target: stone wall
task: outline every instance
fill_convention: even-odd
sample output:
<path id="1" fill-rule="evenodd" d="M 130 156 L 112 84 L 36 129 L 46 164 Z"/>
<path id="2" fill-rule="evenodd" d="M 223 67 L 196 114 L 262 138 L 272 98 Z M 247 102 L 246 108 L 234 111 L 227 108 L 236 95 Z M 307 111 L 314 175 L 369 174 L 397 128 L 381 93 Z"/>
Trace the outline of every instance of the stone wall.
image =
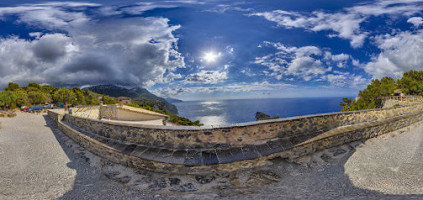
<path id="1" fill-rule="evenodd" d="M 147 114 L 142 113 L 132 110 L 118 107 L 117 112 L 117 118 L 118 120 L 129 121 L 144 121 L 149 120 L 166 119 L 166 117 L 162 115 Z"/>
<path id="2" fill-rule="evenodd" d="M 100 117 L 100 106 L 77 106 L 79 107 L 71 108 L 70 108 L 72 115 L 75 116 L 92 119 L 99 119 Z"/>
<path id="3" fill-rule="evenodd" d="M 239 124 L 234 126 L 217 128 L 205 127 L 173 127 L 119 124 L 114 122 L 108 122 L 73 116 L 65 114 L 62 121 L 57 117 L 49 113 L 64 129 L 77 130 L 81 137 L 88 138 L 114 150 L 117 155 L 111 156 L 111 152 L 106 152 L 90 145 L 96 142 L 88 142 L 85 146 L 95 153 L 116 162 L 124 158 L 127 165 L 155 171 L 166 171 L 174 173 L 190 173 L 195 174 L 221 170 L 231 171 L 243 168 L 257 167 L 265 164 L 267 160 L 278 156 L 286 158 L 293 158 L 306 155 L 316 151 L 355 141 L 374 137 L 409 125 L 423 119 L 423 104 L 412 106 L 384 109 L 314 115 Z M 142 163 L 141 161 L 149 163 L 136 166 L 132 162 Z"/>
<path id="4" fill-rule="evenodd" d="M 111 120 L 132 121 L 139 121 L 154 120 L 161 119 L 165 120 L 168 116 L 141 109 L 128 107 L 129 106 L 107 105 L 99 105 L 97 106 L 79 106 L 74 108 L 70 108 L 72 115 L 73 116 L 90 119 L 107 119 Z"/>
<path id="5" fill-rule="evenodd" d="M 384 101 L 383 109 L 384 108 L 391 108 L 398 105 L 401 106 L 408 106 L 418 104 L 420 103 L 416 102 L 402 101 L 398 100 L 388 99 Z"/>

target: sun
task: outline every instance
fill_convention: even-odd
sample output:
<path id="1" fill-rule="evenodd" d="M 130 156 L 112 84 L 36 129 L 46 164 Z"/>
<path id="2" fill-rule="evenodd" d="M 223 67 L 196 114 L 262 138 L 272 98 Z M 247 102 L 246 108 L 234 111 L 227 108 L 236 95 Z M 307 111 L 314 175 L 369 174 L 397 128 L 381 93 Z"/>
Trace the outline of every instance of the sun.
<path id="1" fill-rule="evenodd" d="M 209 52 L 205 53 L 203 57 L 201 58 L 203 58 L 205 62 L 209 63 L 214 62 L 220 57 L 221 53 L 217 53 L 210 51 L 212 52 Z"/>

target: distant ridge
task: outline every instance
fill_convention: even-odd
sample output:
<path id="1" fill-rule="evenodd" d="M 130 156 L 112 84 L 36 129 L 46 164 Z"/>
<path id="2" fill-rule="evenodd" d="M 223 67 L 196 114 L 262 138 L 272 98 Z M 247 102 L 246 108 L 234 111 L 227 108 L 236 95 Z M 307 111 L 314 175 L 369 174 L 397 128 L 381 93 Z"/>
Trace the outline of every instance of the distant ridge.
<path id="1" fill-rule="evenodd" d="M 157 96 L 149 92 L 147 89 L 138 87 L 133 88 L 129 89 L 122 87 L 114 85 L 100 85 L 96 86 L 85 88 L 94 92 L 100 94 L 108 95 L 112 97 L 119 97 L 123 96 L 132 98 L 134 102 L 139 103 L 146 103 L 151 104 L 163 111 L 173 114 L 178 114 L 178 110 L 177 110 L 176 106 L 170 103 L 163 98 Z"/>

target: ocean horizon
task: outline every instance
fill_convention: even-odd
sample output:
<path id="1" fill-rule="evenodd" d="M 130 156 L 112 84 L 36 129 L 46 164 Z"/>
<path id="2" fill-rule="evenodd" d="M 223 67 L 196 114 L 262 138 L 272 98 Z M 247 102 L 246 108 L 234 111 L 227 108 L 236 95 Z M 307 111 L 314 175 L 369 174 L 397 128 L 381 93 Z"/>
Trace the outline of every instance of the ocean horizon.
<path id="1" fill-rule="evenodd" d="M 277 116 L 280 118 L 299 116 L 324 113 L 338 112 L 342 109 L 340 103 L 344 97 L 307 97 L 305 98 L 278 98 L 256 99 L 239 99 L 217 100 L 208 100 L 186 101 L 175 103 L 173 104 L 177 106 L 180 116 L 185 117 L 193 121 L 196 120 L 200 120 L 204 125 L 211 126 L 223 126 L 254 121 L 256 121 L 255 116 L 256 112 L 261 112 L 272 116 Z"/>

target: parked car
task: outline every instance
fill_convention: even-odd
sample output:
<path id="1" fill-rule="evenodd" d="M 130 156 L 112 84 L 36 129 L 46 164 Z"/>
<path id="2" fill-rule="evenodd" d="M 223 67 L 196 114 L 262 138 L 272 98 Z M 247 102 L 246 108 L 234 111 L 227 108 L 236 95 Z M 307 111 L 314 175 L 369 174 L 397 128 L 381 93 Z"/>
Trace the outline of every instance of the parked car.
<path id="1" fill-rule="evenodd" d="M 53 105 L 49 104 L 45 104 L 44 103 L 43 108 L 48 109 L 54 108 L 53 107 Z"/>
<path id="2" fill-rule="evenodd" d="M 60 108 L 63 108 L 64 106 L 64 104 L 62 103 L 57 103 L 56 106 Z"/>
<path id="3" fill-rule="evenodd" d="M 28 110 L 28 106 L 21 106 L 21 111 L 26 112 Z"/>
<path id="4" fill-rule="evenodd" d="M 43 110 L 43 106 L 41 105 L 35 105 L 28 108 L 29 113 L 30 112 L 41 112 Z"/>

